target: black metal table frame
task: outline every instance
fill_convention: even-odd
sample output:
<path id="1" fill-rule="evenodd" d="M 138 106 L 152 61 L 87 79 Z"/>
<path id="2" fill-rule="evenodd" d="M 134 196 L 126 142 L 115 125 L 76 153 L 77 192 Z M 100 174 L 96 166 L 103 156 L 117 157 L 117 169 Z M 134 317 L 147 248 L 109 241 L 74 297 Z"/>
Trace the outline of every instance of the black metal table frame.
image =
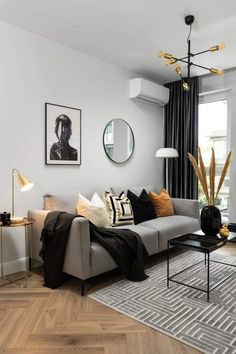
<path id="1" fill-rule="evenodd" d="M 208 251 L 204 252 L 200 252 L 205 254 L 205 259 L 193 264 L 170 276 L 170 258 L 171 260 L 170 253 L 170 248 L 169 239 L 168 243 L 167 252 L 167 288 L 169 288 L 170 284 L 169 286 L 170 281 L 174 282 L 178 284 L 186 286 L 193 289 L 207 293 L 207 302 L 209 302 L 210 296 L 210 292 L 216 288 L 236 273 L 236 270 L 210 288 L 210 262 L 217 263 L 228 266 L 236 268 L 236 265 L 231 264 L 223 262 L 212 260 L 210 258 L 210 252 Z M 204 289 L 193 286 L 174 279 L 173 278 L 182 273 L 194 267 L 203 262 L 204 262 L 205 268 L 207 265 L 207 289 Z M 175 245 L 174 247 L 179 247 Z"/>

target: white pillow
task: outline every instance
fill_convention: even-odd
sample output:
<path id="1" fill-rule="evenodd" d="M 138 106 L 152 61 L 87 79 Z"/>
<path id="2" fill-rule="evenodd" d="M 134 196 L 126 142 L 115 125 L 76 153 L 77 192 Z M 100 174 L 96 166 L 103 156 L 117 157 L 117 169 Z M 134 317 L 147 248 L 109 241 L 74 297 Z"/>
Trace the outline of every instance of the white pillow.
<path id="1" fill-rule="evenodd" d="M 90 201 L 81 194 L 79 193 L 78 197 L 77 208 L 77 214 L 78 214 L 85 217 L 95 225 L 99 227 L 103 227 L 106 228 L 110 227 L 109 219 L 108 216 L 104 202 L 102 200 L 97 193 L 94 193 L 94 194 L 91 201 Z"/>

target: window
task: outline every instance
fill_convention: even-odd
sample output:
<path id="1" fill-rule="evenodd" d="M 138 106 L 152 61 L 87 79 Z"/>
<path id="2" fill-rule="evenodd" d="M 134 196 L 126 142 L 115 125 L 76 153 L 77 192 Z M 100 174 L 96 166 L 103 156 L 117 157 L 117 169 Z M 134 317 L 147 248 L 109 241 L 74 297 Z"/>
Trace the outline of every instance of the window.
<path id="1" fill-rule="evenodd" d="M 228 118 L 228 100 L 226 99 L 208 101 L 203 102 L 200 102 L 199 107 L 199 143 L 208 174 L 209 176 L 209 168 L 211 156 L 211 147 L 213 147 L 215 151 L 216 163 L 217 165 L 215 182 L 217 187 L 221 173 L 228 151 L 228 146 L 229 144 L 227 132 Z M 229 171 L 223 185 L 216 202 L 217 207 L 221 210 L 223 220 L 227 221 L 229 208 Z M 199 195 L 200 207 L 203 207 L 207 203 L 202 192 L 201 186 L 199 186 Z"/>

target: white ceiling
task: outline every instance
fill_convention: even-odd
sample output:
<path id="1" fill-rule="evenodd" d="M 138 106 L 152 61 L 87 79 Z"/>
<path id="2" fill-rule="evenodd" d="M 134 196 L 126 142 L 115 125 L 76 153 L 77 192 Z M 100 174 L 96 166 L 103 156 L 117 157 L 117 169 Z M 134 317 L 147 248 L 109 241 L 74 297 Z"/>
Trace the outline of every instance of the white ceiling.
<path id="1" fill-rule="evenodd" d="M 186 40 L 189 28 L 184 24 L 184 16 L 190 14 L 195 16 L 192 33 L 192 52 L 200 51 L 208 48 L 213 45 L 223 42 L 227 43 L 227 48 L 223 51 L 205 54 L 194 60 L 201 65 L 226 69 L 236 66 L 236 42 L 235 38 L 236 26 L 236 0 L 219 1 L 213 0 L 174 0 L 170 1 L 162 0 L 0 0 L 0 20 L 12 24 L 90 55 L 132 71 L 139 75 L 161 83 L 176 80 L 177 76 L 173 69 L 167 68 L 162 60 L 156 58 L 155 53 L 161 49 L 177 56 L 184 56 L 187 50 Z M 192 74 L 204 75 L 205 71 L 193 69 Z"/>

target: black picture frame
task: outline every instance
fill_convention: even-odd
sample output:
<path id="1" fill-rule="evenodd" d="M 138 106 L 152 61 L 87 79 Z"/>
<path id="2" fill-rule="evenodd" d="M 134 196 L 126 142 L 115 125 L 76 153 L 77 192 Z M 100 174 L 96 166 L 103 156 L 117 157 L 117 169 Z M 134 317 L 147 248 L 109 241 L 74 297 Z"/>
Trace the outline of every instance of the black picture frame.
<path id="1" fill-rule="evenodd" d="M 81 165 L 81 109 L 46 102 L 45 105 L 45 165 Z"/>

